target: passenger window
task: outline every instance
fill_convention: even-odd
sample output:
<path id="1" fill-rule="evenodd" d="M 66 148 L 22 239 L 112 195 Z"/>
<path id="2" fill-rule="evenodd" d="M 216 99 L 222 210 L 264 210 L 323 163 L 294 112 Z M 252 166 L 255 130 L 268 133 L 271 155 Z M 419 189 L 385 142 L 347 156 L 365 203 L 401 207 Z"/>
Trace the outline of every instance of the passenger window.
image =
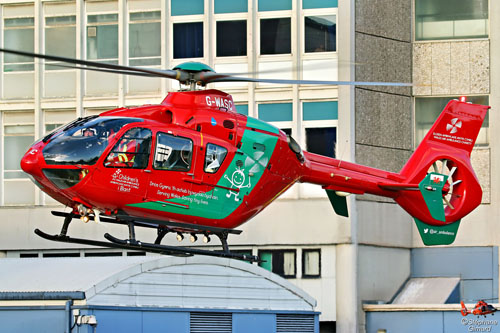
<path id="1" fill-rule="evenodd" d="M 208 143 L 206 147 L 206 153 L 204 171 L 208 173 L 214 173 L 218 171 L 224 160 L 227 154 L 227 149 L 223 147 L 214 144 Z"/>
<path id="2" fill-rule="evenodd" d="M 179 137 L 163 133 L 158 133 L 154 165 L 155 169 L 175 171 L 189 171 L 191 166 L 192 154 L 192 149 L 193 145 L 191 140 L 187 138 Z"/>
<path id="3" fill-rule="evenodd" d="M 132 168 L 143 169 L 147 167 L 149 158 L 151 143 L 152 132 L 148 129 L 140 128 L 134 128 L 127 131 L 116 145 L 112 149 L 105 162 L 106 167 Z"/>

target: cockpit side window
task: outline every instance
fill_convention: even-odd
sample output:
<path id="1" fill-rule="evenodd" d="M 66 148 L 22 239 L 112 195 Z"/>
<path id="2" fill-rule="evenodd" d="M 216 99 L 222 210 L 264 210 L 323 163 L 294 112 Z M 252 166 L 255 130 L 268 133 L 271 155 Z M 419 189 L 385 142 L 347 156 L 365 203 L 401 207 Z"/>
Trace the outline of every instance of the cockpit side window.
<path id="1" fill-rule="evenodd" d="M 216 173 L 219 169 L 223 162 L 227 154 L 227 149 L 223 147 L 210 143 L 208 143 L 206 147 L 206 154 L 205 158 L 204 171 L 207 173 Z"/>
<path id="2" fill-rule="evenodd" d="M 132 128 L 126 132 L 110 152 L 104 163 L 106 167 L 130 168 L 143 169 L 147 167 L 150 153 L 152 133 L 151 130 L 143 128 Z"/>
<path id="3" fill-rule="evenodd" d="M 159 170 L 180 171 L 189 171 L 191 167 L 193 144 L 191 139 L 175 136 L 164 133 L 158 133 L 157 138 L 157 142 L 154 163 L 154 168 Z"/>

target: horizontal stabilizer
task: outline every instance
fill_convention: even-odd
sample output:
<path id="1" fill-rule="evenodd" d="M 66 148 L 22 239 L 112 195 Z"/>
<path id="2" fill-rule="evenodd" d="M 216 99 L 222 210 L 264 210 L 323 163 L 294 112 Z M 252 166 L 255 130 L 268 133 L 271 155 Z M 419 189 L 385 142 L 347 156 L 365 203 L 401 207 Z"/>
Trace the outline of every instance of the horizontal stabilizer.
<path id="1" fill-rule="evenodd" d="M 416 218 L 414 218 L 416 225 L 421 237 L 424 244 L 428 246 L 437 245 L 448 245 L 453 243 L 456 237 L 458 229 L 460 224 L 460 220 L 446 225 L 437 226 L 426 224 Z"/>
<path id="2" fill-rule="evenodd" d="M 338 195 L 335 190 L 326 190 L 329 199 L 333 207 L 336 214 L 346 217 L 348 217 L 348 210 L 346 197 Z"/>

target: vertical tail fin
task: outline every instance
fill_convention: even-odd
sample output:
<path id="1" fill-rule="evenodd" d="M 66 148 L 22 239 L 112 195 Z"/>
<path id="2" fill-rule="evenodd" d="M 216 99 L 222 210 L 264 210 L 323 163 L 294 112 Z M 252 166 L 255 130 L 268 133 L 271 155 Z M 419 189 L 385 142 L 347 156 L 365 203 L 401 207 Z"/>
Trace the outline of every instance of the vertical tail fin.
<path id="1" fill-rule="evenodd" d="M 448 103 L 434 124 L 399 174 L 409 183 L 419 184 L 418 191 L 405 191 L 395 199 L 402 207 L 414 217 L 425 245 L 450 244 L 455 239 L 458 222 L 480 204 L 482 196 L 482 190 L 470 163 L 470 156 L 489 106 L 477 105 L 453 100 Z M 434 235 L 434 239 L 430 239 L 429 235 Z M 440 235 L 444 237 L 436 239 Z"/>

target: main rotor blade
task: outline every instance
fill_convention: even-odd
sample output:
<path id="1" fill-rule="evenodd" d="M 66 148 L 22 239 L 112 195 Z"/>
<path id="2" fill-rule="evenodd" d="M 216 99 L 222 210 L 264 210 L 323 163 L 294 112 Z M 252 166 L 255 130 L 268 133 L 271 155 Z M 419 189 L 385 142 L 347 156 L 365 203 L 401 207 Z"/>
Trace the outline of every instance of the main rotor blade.
<path id="1" fill-rule="evenodd" d="M 280 84 L 300 84 L 323 85 L 344 85 L 367 86 L 385 86 L 408 87 L 413 85 L 411 83 L 383 82 L 375 82 L 353 81 L 334 81 L 312 80 L 279 79 L 251 78 L 239 77 L 227 76 L 223 74 L 211 73 L 204 73 L 204 77 L 199 79 L 205 83 L 228 82 L 254 82 Z"/>
<path id="2" fill-rule="evenodd" d="M 70 69 L 74 69 L 87 70 L 103 72 L 116 74 L 129 75 L 148 77 L 160 77 L 157 75 L 148 73 L 129 71 L 116 70 L 93 67 L 83 66 L 74 66 L 59 64 L 49 64 L 50 66 L 61 67 Z"/>
<path id="3" fill-rule="evenodd" d="M 31 57 L 53 61 L 64 62 L 72 64 L 94 67 L 99 68 L 103 68 L 113 70 L 129 71 L 145 73 L 151 74 L 160 77 L 164 77 L 174 79 L 179 79 L 181 75 L 181 72 L 172 70 L 164 70 L 144 68 L 119 65 L 101 62 L 69 58 L 58 56 L 48 55 L 36 53 L 22 51 L 2 48 L 0 48 L 0 52 L 2 52 L 24 56 Z"/>

